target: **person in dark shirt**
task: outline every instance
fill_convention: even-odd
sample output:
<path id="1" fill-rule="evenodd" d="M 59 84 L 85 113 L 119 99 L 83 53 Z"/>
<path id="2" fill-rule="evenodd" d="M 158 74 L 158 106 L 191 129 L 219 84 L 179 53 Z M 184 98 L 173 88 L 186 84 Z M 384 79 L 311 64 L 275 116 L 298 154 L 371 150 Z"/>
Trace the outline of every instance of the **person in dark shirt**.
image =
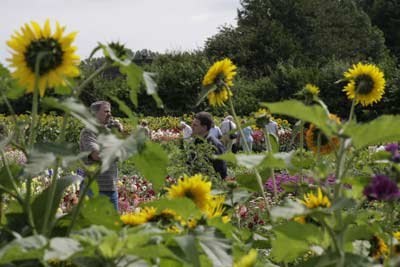
<path id="1" fill-rule="evenodd" d="M 196 114 L 192 123 L 193 137 L 195 137 L 195 144 L 202 144 L 205 140 L 209 143 L 213 145 L 215 149 L 215 153 L 218 155 L 225 153 L 225 148 L 221 142 L 217 138 L 213 136 L 209 136 L 209 131 L 213 124 L 214 124 L 213 119 L 210 113 L 202 111 Z M 212 163 L 215 171 L 220 174 L 221 178 L 225 179 L 227 176 L 227 166 L 225 161 L 212 159 L 210 157 L 210 160 Z"/>

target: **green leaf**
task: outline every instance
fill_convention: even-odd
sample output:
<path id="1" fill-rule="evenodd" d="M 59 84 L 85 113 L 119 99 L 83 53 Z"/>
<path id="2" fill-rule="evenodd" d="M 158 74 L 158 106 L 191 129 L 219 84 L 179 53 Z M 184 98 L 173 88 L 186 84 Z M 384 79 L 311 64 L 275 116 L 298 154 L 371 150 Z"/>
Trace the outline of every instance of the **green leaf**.
<path id="1" fill-rule="evenodd" d="M 9 243 L 0 249 L 0 264 L 7 263 L 18 260 L 35 259 L 42 259 L 45 247 L 47 246 L 48 240 L 44 236 L 38 235 L 34 235 L 36 236 L 31 236 L 14 240 Z"/>
<path id="2" fill-rule="evenodd" d="M 194 202 L 188 198 L 166 199 L 164 198 L 156 201 L 146 202 L 141 205 L 142 206 L 146 207 L 144 206 L 155 207 L 160 212 L 165 209 L 172 209 L 185 219 L 187 219 L 192 216 L 197 217 L 201 214 L 199 210 L 196 206 Z"/>
<path id="3" fill-rule="evenodd" d="M 75 232 L 70 236 L 73 238 L 81 242 L 86 244 L 90 244 L 91 246 L 96 247 L 101 243 L 104 237 L 109 236 L 115 234 L 115 231 L 109 229 L 104 226 L 100 225 L 92 225 L 88 228 L 85 228 Z"/>
<path id="4" fill-rule="evenodd" d="M 339 259 L 340 259 L 340 256 L 334 253 L 328 253 L 330 254 L 325 254 L 321 256 L 314 257 L 307 261 L 300 264 L 296 265 L 296 267 L 307 267 L 311 266 L 326 267 L 336 267 Z M 368 258 L 353 254 L 347 253 L 345 255 L 344 267 L 369 267 L 376 266 L 368 260 Z"/>
<path id="5" fill-rule="evenodd" d="M 355 225 L 350 225 L 352 226 L 347 227 L 344 234 L 344 238 L 345 242 L 350 243 L 351 243 L 356 240 L 368 240 L 374 235 L 374 231 L 367 225 L 363 225 L 359 226 Z"/>
<path id="6" fill-rule="evenodd" d="M 137 126 L 138 122 L 137 118 L 136 118 L 131 110 L 126 104 L 126 103 L 116 97 L 112 95 L 109 95 L 110 99 L 118 104 L 119 108 L 120 112 L 121 111 L 128 116 L 130 124 L 135 128 Z"/>
<path id="7" fill-rule="evenodd" d="M 215 267 L 224 267 L 233 265 L 233 261 L 232 256 L 229 252 L 232 250 L 231 245 L 227 239 L 217 238 L 213 229 L 206 229 L 205 231 L 196 236 L 198 240 L 200 245 L 203 250 Z"/>
<path id="8" fill-rule="evenodd" d="M 132 63 L 127 66 L 120 65 L 120 72 L 126 75 L 127 75 L 127 83 L 131 90 L 130 91 L 130 99 L 135 106 L 138 106 L 138 99 L 137 95 L 138 95 L 140 89 L 140 85 L 144 82 L 143 75 L 143 71 L 140 67 L 133 63 Z"/>
<path id="9" fill-rule="evenodd" d="M 109 169 L 110 165 L 114 163 L 114 162 L 118 160 L 123 161 L 128 158 L 132 155 L 138 153 L 138 147 L 141 140 L 132 135 L 129 136 L 125 139 L 120 139 L 113 134 L 100 134 L 97 139 L 98 143 L 101 144 L 102 148 L 100 154 L 102 160 L 101 171 L 102 173 Z"/>
<path id="10" fill-rule="evenodd" d="M 48 187 L 35 198 L 32 204 L 33 217 L 35 224 L 38 229 L 42 229 L 43 224 L 45 219 L 43 213 L 44 209 L 50 209 L 49 218 L 50 222 L 46 225 L 52 225 L 53 222 L 62 197 L 66 188 L 67 188 L 74 183 L 80 180 L 82 178 L 79 176 L 70 176 L 64 177 L 56 180 L 56 188 L 51 208 L 47 206 L 50 201 L 51 194 L 50 191 L 51 187 L 52 186 Z"/>
<path id="11" fill-rule="evenodd" d="M 132 252 L 129 254 L 139 256 L 140 258 L 149 260 L 157 258 L 168 258 L 180 261 L 183 261 L 178 257 L 173 253 L 173 252 L 163 245 L 162 244 L 159 244 L 155 245 L 150 245 L 142 247 L 138 247 L 133 250 L 129 251 Z"/>
<path id="12" fill-rule="evenodd" d="M 255 175 L 253 174 L 244 173 L 236 177 L 236 180 L 240 187 L 245 188 L 251 191 L 257 192 L 260 188 Z"/>
<path id="13" fill-rule="evenodd" d="M 45 250 L 44 260 L 56 259 L 62 261 L 66 260 L 76 253 L 82 250 L 80 243 L 73 239 L 69 238 L 55 237 L 50 240 L 49 248 Z"/>
<path id="14" fill-rule="evenodd" d="M 122 240 L 122 239 L 118 237 L 116 233 L 112 234 L 104 237 L 100 244 L 99 243 L 98 249 L 104 257 L 110 259 L 115 258 L 121 256 L 123 248 L 126 242 L 126 240 Z"/>
<path id="15" fill-rule="evenodd" d="M 146 91 L 148 95 L 152 95 L 156 103 L 158 108 L 163 108 L 163 104 L 157 93 L 157 85 L 153 78 L 157 75 L 155 74 L 157 73 L 143 72 L 143 77 L 146 87 Z"/>
<path id="16" fill-rule="evenodd" d="M 393 142 L 397 142 L 400 138 L 400 127 L 396 127 L 396 125 L 400 125 L 400 115 L 384 115 L 376 119 L 367 123 L 357 124 L 354 123 L 346 126 L 343 134 L 350 137 L 354 146 L 358 149 L 365 147 L 382 143 Z"/>
<path id="17" fill-rule="evenodd" d="M 55 93 L 59 95 L 70 95 L 72 94 L 72 90 L 70 86 L 63 85 L 59 85 L 54 88 Z"/>
<path id="18" fill-rule="evenodd" d="M 163 149 L 161 145 L 153 142 L 146 142 L 143 150 L 142 150 L 132 158 L 136 168 L 140 171 L 141 174 L 153 183 L 153 187 L 158 190 L 164 185 L 165 179 L 167 175 L 167 167 L 169 159 L 167 153 Z"/>
<path id="19" fill-rule="evenodd" d="M 18 178 L 22 170 L 21 166 L 20 166 L 16 164 L 12 164 L 8 165 L 12 177 L 10 177 L 8 172 L 5 166 L 0 169 L 0 192 L 2 192 L 1 186 L 2 187 L 9 190 L 10 191 L 14 192 L 14 188 L 12 179 L 14 178 L 15 180 L 13 181 L 17 184 L 19 184 L 19 180 L 15 179 Z"/>
<path id="20" fill-rule="evenodd" d="M 294 216 L 299 215 L 306 214 L 304 213 L 308 210 L 303 205 L 295 201 L 289 199 L 285 204 L 284 206 L 280 206 L 274 207 L 271 210 L 271 220 L 275 220 L 279 218 L 292 219 Z"/>
<path id="21" fill-rule="evenodd" d="M 122 226 L 118 212 L 117 212 L 107 196 L 99 195 L 98 197 L 90 198 L 84 204 L 82 209 L 80 213 L 83 221 L 79 222 L 85 226 L 89 226 L 93 224 L 102 225 L 112 230 L 120 230 Z"/>
<path id="22" fill-rule="evenodd" d="M 224 223 L 222 219 L 222 217 L 215 217 L 207 220 L 207 224 L 210 226 L 214 227 L 223 233 L 227 238 L 231 238 L 234 230 L 234 228 L 232 224 L 228 222 L 229 223 Z"/>
<path id="23" fill-rule="evenodd" d="M 273 229 L 276 235 L 276 239 L 272 240 L 272 249 L 271 256 L 278 262 L 291 262 L 297 258 L 304 255 L 309 249 L 310 245 L 315 244 L 320 244 L 323 240 L 323 234 L 320 229 L 316 226 L 311 224 L 300 224 L 293 221 L 288 222 L 278 226 Z"/>
<path id="24" fill-rule="evenodd" d="M 181 249 L 184 253 L 185 257 L 185 260 L 190 263 L 195 267 L 200 267 L 199 254 L 196 244 L 196 242 L 194 236 L 190 235 L 184 235 L 186 236 L 181 236 L 175 237 L 175 239 Z"/>
<path id="25" fill-rule="evenodd" d="M 327 136 L 331 136 L 334 131 L 333 127 L 329 124 L 330 120 L 329 115 L 325 109 L 318 105 L 308 106 L 299 101 L 295 100 L 288 100 L 280 102 L 272 103 L 261 103 L 260 105 L 269 108 L 270 112 L 276 114 L 280 114 L 289 116 L 305 121 L 309 122 L 313 124 L 318 128 L 322 130 Z"/>

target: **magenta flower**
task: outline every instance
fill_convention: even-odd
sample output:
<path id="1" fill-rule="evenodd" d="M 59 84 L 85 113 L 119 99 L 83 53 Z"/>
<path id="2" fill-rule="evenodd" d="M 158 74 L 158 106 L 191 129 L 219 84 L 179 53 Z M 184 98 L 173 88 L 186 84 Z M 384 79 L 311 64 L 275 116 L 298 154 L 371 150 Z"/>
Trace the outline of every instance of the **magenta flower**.
<path id="1" fill-rule="evenodd" d="M 372 179 L 371 183 L 366 187 L 364 189 L 363 193 L 368 199 L 373 200 L 391 201 L 396 200 L 400 198 L 400 193 L 399 188 L 398 188 L 396 183 L 387 177 L 383 175 L 377 175 L 372 178 Z"/>

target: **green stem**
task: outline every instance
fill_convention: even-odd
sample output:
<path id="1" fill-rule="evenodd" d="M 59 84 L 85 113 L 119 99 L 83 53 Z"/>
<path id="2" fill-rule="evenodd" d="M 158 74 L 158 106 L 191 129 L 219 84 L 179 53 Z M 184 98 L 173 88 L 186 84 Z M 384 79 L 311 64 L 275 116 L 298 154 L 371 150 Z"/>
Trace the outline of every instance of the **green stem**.
<path id="1" fill-rule="evenodd" d="M 393 255 L 393 231 L 394 213 L 394 207 L 393 203 L 389 203 L 387 206 L 387 215 L 389 219 L 389 223 L 388 228 L 389 228 L 388 230 L 390 238 L 389 241 L 389 259 L 391 259 Z M 389 262 L 388 260 L 387 262 Z"/>
<path id="2" fill-rule="evenodd" d="M 354 116 L 354 112 L 356 103 L 355 98 L 354 98 L 352 102 L 351 108 L 349 116 L 348 123 L 351 122 Z"/>
<path id="3" fill-rule="evenodd" d="M 262 195 L 264 199 L 268 215 L 269 217 L 270 215 L 270 209 L 268 201 L 265 193 L 264 188 L 262 181 L 262 179 L 257 169 L 255 168 L 253 168 L 254 172 L 255 172 L 257 181 L 259 185 Z M 237 125 L 238 126 L 241 137 L 244 141 L 245 139 L 244 134 L 243 132 L 237 116 L 233 105 L 232 99 L 233 98 L 229 97 L 229 102 L 231 109 L 232 114 Z M 246 141 L 245 143 L 246 147 L 249 152 L 250 150 Z M 230 92 L 230 90 L 229 86 L 225 84 L 225 85 L 229 92 Z"/>
<path id="4" fill-rule="evenodd" d="M 303 158 L 304 140 L 304 133 L 303 135 L 304 129 L 304 122 L 302 121 L 300 121 L 300 155 L 300 181 L 302 185 L 304 183 L 303 166 Z"/>
<path id="5" fill-rule="evenodd" d="M 265 137 L 266 146 L 269 154 L 270 152 L 272 156 L 272 147 L 269 136 L 269 133 L 267 129 L 263 128 L 263 132 Z M 274 168 L 270 168 L 271 170 L 271 176 L 273 183 L 273 192 L 275 202 L 278 198 L 277 193 L 277 188 L 276 179 L 274 173 Z"/>
<path id="6" fill-rule="evenodd" d="M 110 64 L 107 62 L 106 62 L 95 71 L 85 80 L 73 91 L 74 93 L 72 94 L 76 97 L 78 97 L 83 89 L 88 85 L 91 80 L 92 80 L 99 74 L 105 70 L 109 67 L 110 67 Z"/>

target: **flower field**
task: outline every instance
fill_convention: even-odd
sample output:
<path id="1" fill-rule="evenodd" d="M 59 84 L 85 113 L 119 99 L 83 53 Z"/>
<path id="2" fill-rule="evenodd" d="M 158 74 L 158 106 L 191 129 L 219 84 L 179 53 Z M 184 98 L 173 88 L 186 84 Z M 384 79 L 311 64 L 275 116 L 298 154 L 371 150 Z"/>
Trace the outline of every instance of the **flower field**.
<path id="1" fill-rule="evenodd" d="M 105 63 L 78 84 L 73 78 L 79 75 L 78 61 L 73 44 L 76 33 L 65 34 L 65 28 L 56 23 L 54 32 L 47 19 L 42 26 L 35 22 L 22 26 L 10 39 L 12 77 L 32 100 L 32 109 L 29 115 L 15 115 L 6 93 L 2 92 L 4 102 L 10 109 L 10 116 L 1 116 L 0 211 L 0 266 L 221 266 L 249 267 L 254 266 L 336 266 L 400 266 L 399 184 L 400 180 L 399 150 L 400 130 L 400 116 L 388 114 L 366 122 L 358 122 L 355 109 L 377 105 L 385 92 L 386 80 L 383 72 L 376 64 L 359 62 L 343 72 L 343 77 L 337 77 L 343 85 L 342 92 L 351 104 L 347 117 L 340 117 L 330 112 L 336 107 L 328 107 L 320 97 L 321 89 L 316 85 L 307 82 L 295 95 L 299 98 L 274 102 L 255 103 L 253 112 L 245 116 L 238 116 L 232 99 L 235 95 L 235 80 L 240 73 L 232 60 L 227 57 L 216 61 L 200 79 L 203 87 L 197 105 L 206 105 L 208 110 L 221 109 L 232 116 L 241 140 L 246 140 L 243 128 L 251 128 L 254 149 L 250 151 L 248 144 L 234 153 L 230 151 L 217 155 L 214 147 L 206 142 L 196 143 L 196 135 L 184 140 L 178 123 L 183 120 L 189 124 L 198 118 L 192 115 L 148 117 L 139 116 L 124 103 L 129 100 L 137 107 L 140 86 L 144 86 L 157 105 L 162 108 L 162 99 L 158 96 L 153 73 L 147 72 L 133 62 L 127 49 L 119 43 L 99 44 L 92 53 L 102 53 Z M 100 123 L 99 110 L 88 109 L 79 98 L 81 92 L 94 78 L 110 68 L 116 68 L 127 77 L 131 99 L 111 98 L 125 115 L 121 119 L 121 131 Z M 101 176 L 118 164 L 116 189 L 119 209 L 115 209 L 108 196 L 101 193 Z M 82 149 L 78 134 L 83 127 L 95 133 L 97 147 L 90 153 Z M 228 176 L 223 179 L 213 166 L 214 160 L 224 160 L 228 167 Z M 63 116 L 54 116 L 40 112 L 41 105 L 57 110 Z M 147 120 L 150 131 L 147 137 L 138 122 Z M 54 96 L 48 92 L 53 89 L 63 94 Z M 100 158 L 89 165 L 87 159 Z M 272 122 L 275 133 L 268 127 Z"/>

